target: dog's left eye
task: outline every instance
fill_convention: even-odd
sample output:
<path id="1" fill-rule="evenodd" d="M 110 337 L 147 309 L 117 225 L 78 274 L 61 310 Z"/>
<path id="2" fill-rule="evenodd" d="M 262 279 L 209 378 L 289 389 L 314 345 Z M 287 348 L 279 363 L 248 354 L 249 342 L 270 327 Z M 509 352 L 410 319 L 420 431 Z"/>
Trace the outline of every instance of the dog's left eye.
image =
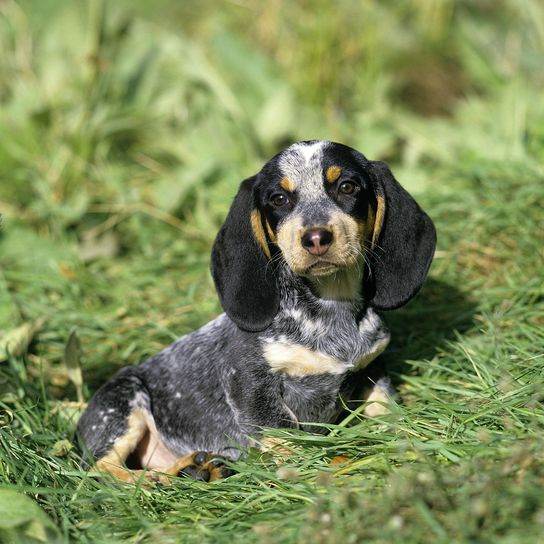
<path id="1" fill-rule="evenodd" d="M 272 195 L 271 200 L 272 204 L 277 207 L 281 207 L 288 203 L 288 199 L 287 198 L 284 194 L 280 193 L 275 193 L 277 194 Z"/>
<path id="2" fill-rule="evenodd" d="M 344 194 L 353 194 L 356 188 L 356 184 L 350 181 L 343 181 L 339 186 L 339 191 Z"/>

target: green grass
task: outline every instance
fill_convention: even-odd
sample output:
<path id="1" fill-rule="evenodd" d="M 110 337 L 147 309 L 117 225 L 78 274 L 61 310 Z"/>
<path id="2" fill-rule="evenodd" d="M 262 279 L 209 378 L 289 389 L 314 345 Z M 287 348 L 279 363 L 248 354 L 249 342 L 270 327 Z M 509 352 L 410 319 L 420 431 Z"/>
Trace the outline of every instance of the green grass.
<path id="1" fill-rule="evenodd" d="M 418 3 L 368 2 L 238 2 L 219 7 L 215 2 L 144 2 L 78 3 L 26 1 L 0 3 L 0 347 L 9 333 L 25 348 L 28 339 L 18 327 L 46 318 L 26 349 L 0 363 L 0 542 L 70 541 L 75 542 L 464 542 L 537 543 L 544 531 L 544 279 L 544 187 L 543 8 L 537 1 L 485 3 L 426 0 Z M 324 435 L 269 430 L 292 441 L 294 454 L 279 468 L 269 456 L 252 451 L 230 479 L 211 484 L 180 480 L 175 487 L 151 490 L 93 479 L 79 469 L 79 453 L 64 441 L 74 439 L 76 389 L 64 364 L 64 350 L 72 329 L 80 339 L 85 399 L 119 367 L 136 363 L 215 316 L 220 310 L 208 271 L 210 246 L 239 182 L 288 142 L 311 138 L 336 139 L 358 148 L 374 159 L 385 159 L 435 221 L 440 239 L 430 276 L 420 295 L 404 309 L 386 315 L 394 336 L 385 357 L 401 396 L 393 414 L 375 421 L 355 412 Z M 5 488 L 25 494 L 33 504 L 6 494 Z M 341 468 L 329 464 L 339 454 L 349 458 Z M 48 515 L 53 527 L 33 510 L 36 504 Z"/>

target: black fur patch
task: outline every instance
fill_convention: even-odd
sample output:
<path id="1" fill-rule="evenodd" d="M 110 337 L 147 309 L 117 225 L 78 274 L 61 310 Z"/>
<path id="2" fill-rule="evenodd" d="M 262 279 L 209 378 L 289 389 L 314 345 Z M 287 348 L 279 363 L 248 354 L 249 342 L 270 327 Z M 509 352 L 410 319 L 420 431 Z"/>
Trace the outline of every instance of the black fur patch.
<path id="1" fill-rule="evenodd" d="M 376 248 L 370 257 L 371 269 L 367 290 L 369 296 L 368 303 L 379 310 L 392 310 L 404 305 L 417 294 L 424 282 L 433 257 L 436 244 L 436 232 L 432 221 L 409 194 L 396 180 L 386 164 L 379 161 L 368 161 L 367 167 L 373 179 L 376 194 L 385 197 L 385 216 Z"/>
<path id="2" fill-rule="evenodd" d="M 211 270 L 222 307 L 230 318 L 243 330 L 252 332 L 261 331 L 268 327 L 276 314 L 279 306 L 279 297 L 274 268 L 255 239 L 250 220 L 251 211 L 256 207 L 253 191 L 256 177 L 252 177 L 243 181 L 234 200 L 228 215 L 215 241 L 212 252 Z"/>

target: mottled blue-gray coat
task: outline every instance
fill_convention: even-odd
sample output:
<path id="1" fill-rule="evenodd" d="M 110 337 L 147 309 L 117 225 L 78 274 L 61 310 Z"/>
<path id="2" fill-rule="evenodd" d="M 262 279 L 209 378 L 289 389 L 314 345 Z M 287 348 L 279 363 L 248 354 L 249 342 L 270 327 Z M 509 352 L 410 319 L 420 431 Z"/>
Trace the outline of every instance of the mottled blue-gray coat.
<path id="1" fill-rule="evenodd" d="M 225 313 L 191 334 L 185 336 L 142 364 L 121 370 L 93 396 L 77 428 L 88 455 L 98 461 L 99 469 L 124 464 L 130 454 L 136 454 L 138 466 L 164 470 L 179 458 L 200 450 L 235 459 L 258 435 L 263 427 L 311 427 L 311 423 L 335 421 L 346 401 L 363 398 L 366 366 L 386 348 L 390 336 L 376 310 L 395 309 L 416 295 L 428 271 L 435 247 L 435 231 L 430 219 L 398 183 L 384 163 L 369 161 L 360 153 L 340 144 L 315 140 L 292 145 L 269 161 L 257 175 L 243 182 L 215 242 L 212 257 L 212 273 Z M 373 384 L 383 394 L 376 399 L 386 401 L 390 386 L 386 377 Z"/>

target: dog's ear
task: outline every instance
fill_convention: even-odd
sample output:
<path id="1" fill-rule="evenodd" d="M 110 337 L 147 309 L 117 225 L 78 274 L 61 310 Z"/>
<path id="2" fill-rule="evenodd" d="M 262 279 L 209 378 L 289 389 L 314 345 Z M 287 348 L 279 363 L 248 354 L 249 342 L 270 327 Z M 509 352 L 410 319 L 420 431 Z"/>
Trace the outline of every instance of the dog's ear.
<path id="1" fill-rule="evenodd" d="M 369 304 L 378 309 L 385 310 L 395 309 L 407 303 L 420 289 L 425 279 L 433 257 L 436 243 L 436 232 L 432 221 L 409 194 L 396 180 L 387 165 L 380 161 L 368 161 L 365 166 L 372 178 L 377 203 L 370 255 L 370 270 L 367 276 L 371 289 Z"/>
<path id="2" fill-rule="evenodd" d="M 245 331 L 256 332 L 267 328 L 277 313 L 279 306 L 279 292 L 272 264 L 270 262 L 270 252 L 260 213 L 256 207 L 253 188 L 256 180 L 255 176 L 242 182 L 225 221 L 217 236 L 212 250 L 211 271 L 221 304 L 226 313 L 238 327 Z"/>

